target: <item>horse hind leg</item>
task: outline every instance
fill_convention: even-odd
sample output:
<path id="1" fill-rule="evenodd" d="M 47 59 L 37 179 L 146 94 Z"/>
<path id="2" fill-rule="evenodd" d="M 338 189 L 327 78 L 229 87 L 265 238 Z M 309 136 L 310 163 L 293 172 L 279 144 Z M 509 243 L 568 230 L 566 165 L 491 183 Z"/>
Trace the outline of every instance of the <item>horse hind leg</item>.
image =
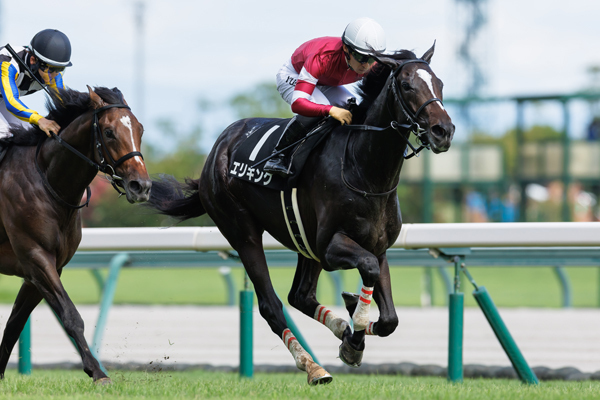
<path id="1" fill-rule="evenodd" d="M 289 304 L 327 327 L 338 339 L 343 340 L 344 335 L 351 335 L 350 325 L 347 321 L 337 315 L 329 308 L 319 303 L 316 297 L 316 293 L 318 280 L 322 267 L 317 261 L 309 259 L 298 253 L 298 263 L 295 274 L 294 279 L 288 298 Z"/>
<path id="2" fill-rule="evenodd" d="M 287 325 L 283 311 L 283 306 L 276 294 L 271 282 L 267 265 L 264 253 L 262 246 L 237 246 L 230 240 L 234 248 L 236 248 L 249 277 L 253 283 L 259 305 L 259 311 L 271 328 L 274 333 L 280 337 L 294 358 L 296 365 L 299 369 L 307 372 L 307 379 L 309 384 L 313 385 L 331 382 L 332 378 L 330 374 L 313 360 L 309 353 L 305 350 L 293 335 Z"/>
<path id="3" fill-rule="evenodd" d="M 0 348 L 0 378 L 3 379 L 7 364 L 13 349 L 31 313 L 43 298 L 40 292 L 30 282 L 24 282 L 19 291 L 12 310 L 6 325 Z"/>

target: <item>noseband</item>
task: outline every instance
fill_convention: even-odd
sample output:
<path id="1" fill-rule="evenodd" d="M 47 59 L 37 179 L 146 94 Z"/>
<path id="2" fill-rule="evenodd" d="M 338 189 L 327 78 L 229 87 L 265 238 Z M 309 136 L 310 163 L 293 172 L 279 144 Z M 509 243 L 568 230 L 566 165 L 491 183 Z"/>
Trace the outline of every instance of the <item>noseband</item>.
<path id="1" fill-rule="evenodd" d="M 115 161 L 110 154 L 104 141 L 99 125 L 98 114 L 101 112 L 111 108 L 123 108 L 130 109 L 130 107 L 124 104 L 110 104 L 94 110 L 92 126 L 92 134 L 99 159 L 99 163 L 95 162 L 77 150 L 51 131 L 52 136 L 61 145 L 85 161 L 89 165 L 106 174 L 112 185 L 119 194 L 119 197 L 125 193 L 120 190 L 119 186 L 123 187 L 123 178 L 116 174 L 116 169 L 127 160 L 138 155 L 143 159 L 143 155 L 138 151 L 131 152 L 127 154 Z M 50 185 L 38 162 L 38 157 L 44 138 L 42 137 L 38 143 L 36 151 L 35 164 L 39 174 L 45 187 L 52 196 L 60 203 L 64 206 L 75 209 L 79 209 L 88 205 L 91 197 L 91 190 L 89 186 L 86 188 L 87 196 L 86 202 L 82 205 L 72 205 L 64 201 L 54 190 Z M 106 154 L 110 161 L 110 165 L 105 159 L 103 154 Z"/>
<path id="2" fill-rule="evenodd" d="M 426 148 L 429 149 L 429 144 L 426 138 L 422 136 L 425 130 L 420 127 L 418 120 L 421 113 L 427 105 L 437 101 L 443 104 L 441 99 L 437 98 L 432 98 L 424 102 L 414 113 L 402 94 L 397 82 L 397 77 L 405 65 L 413 63 L 423 63 L 428 64 L 425 60 L 417 59 L 403 61 L 390 75 L 390 82 L 388 89 L 392 92 L 397 104 L 399 104 L 404 115 L 408 120 L 410 124 L 401 124 L 393 119 L 389 127 L 381 128 L 372 126 L 360 125 L 350 125 L 347 127 L 353 130 L 373 131 L 382 132 L 391 129 L 395 130 L 411 149 L 412 153 L 407 155 L 405 151 L 404 158 L 409 159 L 416 155 L 418 157 L 420 151 Z M 386 196 L 396 191 L 399 182 L 391 189 L 387 191 L 379 193 L 370 193 L 355 187 L 348 182 L 344 175 L 344 160 L 350 137 L 348 134 L 345 145 L 344 154 L 341 160 L 341 178 L 346 187 L 356 192 L 361 194 L 365 197 L 370 196 Z M 408 130 L 410 137 L 410 132 L 414 133 L 419 144 L 418 148 L 414 147 L 407 137 L 403 134 L 401 130 Z M 386 104 L 393 118 L 394 114 L 389 108 L 389 103 Z"/>
<path id="3" fill-rule="evenodd" d="M 441 99 L 437 98 L 432 98 L 423 103 L 417 110 L 416 112 L 413 112 L 407 101 L 405 99 L 397 83 L 397 77 L 405 65 L 413 63 L 423 63 L 429 65 L 426 61 L 419 59 L 415 59 L 413 60 L 408 60 L 400 64 L 390 75 L 391 80 L 390 84 L 392 93 L 395 99 L 397 104 L 399 104 L 403 113 L 410 123 L 408 130 L 414 133 L 420 145 L 419 149 L 416 149 L 406 140 L 413 151 L 413 153 L 404 157 L 407 159 L 416 155 L 425 148 L 429 149 L 429 144 L 426 138 L 422 136 L 424 131 L 420 126 L 418 122 L 419 116 L 426 106 L 433 102 L 437 101 L 443 104 Z M 394 120 L 391 127 L 398 131 L 400 130 L 398 128 L 403 127 Z"/>

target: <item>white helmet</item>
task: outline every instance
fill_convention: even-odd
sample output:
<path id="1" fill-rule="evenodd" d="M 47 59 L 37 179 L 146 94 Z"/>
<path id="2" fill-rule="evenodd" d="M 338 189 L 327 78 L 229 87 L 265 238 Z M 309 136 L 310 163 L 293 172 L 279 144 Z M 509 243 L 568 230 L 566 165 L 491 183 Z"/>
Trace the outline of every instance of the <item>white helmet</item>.
<path id="1" fill-rule="evenodd" d="M 381 26 L 371 18 L 363 17 L 350 22 L 347 26 L 342 36 L 343 43 L 362 54 L 371 55 L 373 50 L 379 52 L 385 51 L 386 47 L 386 43 L 385 34 Z"/>

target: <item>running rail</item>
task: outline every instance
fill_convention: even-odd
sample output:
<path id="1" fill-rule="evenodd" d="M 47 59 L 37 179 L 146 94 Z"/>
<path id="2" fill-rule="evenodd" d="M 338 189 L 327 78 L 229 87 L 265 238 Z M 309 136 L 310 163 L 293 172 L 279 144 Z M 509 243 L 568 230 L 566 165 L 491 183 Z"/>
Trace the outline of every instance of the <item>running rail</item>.
<path id="1" fill-rule="evenodd" d="M 392 247 L 410 249 L 424 248 L 509 247 L 587 247 L 600 246 L 600 222 L 542 222 L 540 223 L 456 223 L 404 224 L 398 238 Z M 199 251 L 232 250 L 232 248 L 216 227 L 174 227 L 170 228 L 84 228 L 82 240 L 77 251 L 125 251 L 192 250 Z M 280 250 L 285 248 L 269 234 L 265 232 L 263 240 L 265 250 Z"/>

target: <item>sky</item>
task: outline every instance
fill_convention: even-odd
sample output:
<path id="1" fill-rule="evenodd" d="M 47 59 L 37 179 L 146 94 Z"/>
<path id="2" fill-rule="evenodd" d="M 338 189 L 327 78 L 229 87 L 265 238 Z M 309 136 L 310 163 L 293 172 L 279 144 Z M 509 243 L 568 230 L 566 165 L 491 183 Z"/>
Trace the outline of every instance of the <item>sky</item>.
<path id="1" fill-rule="evenodd" d="M 400 1 L 378 0 L 312 1 L 293 2 L 278 0 L 234 1 L 172 0 L 58 0 L 52 1 L 28 0 L 26 10 L 22 2 L 0 0 L 0 44 L 27 45 L 34 34 L 43 29 L 54 28 L 62 31 L 72 40 L 72 64 L 64 78 L 67 87 L 82 91 L 87 89 L 84 85 L 118 87 L 146 129 L 145 140 L 168 145 L 169 140 L 155 122 L 160 119 L 172 119 L 181 131 L 198 124 L 204 127 L 203 147 L 209 148 L 217 134 L 234 120 L 234 115 L 221 109 L 230 97 L 263 82 L 275 82 L 275 73 L 301 43 L 316 37 L 341 35 L 346 25 L 355 18 L 367 16 L 378 21 L 386 33 L 388 50 L 410 49 L 420 56 L 436 41 L 436 50 L 431 64 L 433 71 L 445 82 L 444 97 L 460 97 L 465 93 L 464 68 L 456 53 L 464 33 L 465 1 L 443 0 Z M 584 89 L 589 82 L 588 67 L 600 64 L 600 0 L 571 0 L 567 2 L 550 2 L 539 0 L 487 0 L 485 8 L 488 21 L 476 46 L 487 80 L 483 95 L 498 96 L 570 93 Z M 500 108 L 490 111 L 490 128 L 503 129 L 514 122 L 513 107 L 505 105 L 506 112 Z M 136 34 L 135 10 L 138 3 L 144 6 L 144 36 L 140 53 Z M 560 122 L 560 112 L 551 107 L 542 111 L 538 106 L 530 112 L 535 117 Z M 572 123 L 576 137 L 589 117 L 581 104 Z M 43 113 L 44 94 L 35 94 L 24 99 L 26 104 Z M 197 106 L 198 99 L 206 99 L 222 112 L 200 113 Z M 142 64 L 143 92 L 137 90 Z M 465 137 L 464 129 L 457 129 L 456 138 Z"/>

